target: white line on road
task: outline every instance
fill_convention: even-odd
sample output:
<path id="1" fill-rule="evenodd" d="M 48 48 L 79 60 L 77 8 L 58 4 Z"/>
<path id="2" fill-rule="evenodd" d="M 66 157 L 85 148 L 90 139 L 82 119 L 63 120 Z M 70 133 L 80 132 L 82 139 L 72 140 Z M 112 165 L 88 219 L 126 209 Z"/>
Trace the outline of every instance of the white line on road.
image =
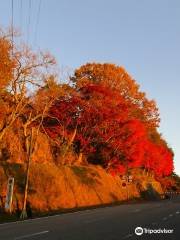
<path id="1" fill-rule="evenodd" d="M 163 221 L 167 220 L 167 217 L 165 217 L 164 216 Z"/>
<path id="2" fill-rule="evenodd" d="M 50 231 L 43 231 L 41 232 L 35 233 L 27 235 L 19 236 L 21 237 L 17 237 L 13 240 L 18 240 L 26 238 L 28 238 L 39 235 L 48 233 Z"/>
<path id="3" fill-rule="evenodd" d="M 140 212 L 140 209 L 136 209 L 130 212 L 134 213 L 139 212 Z"/>
<path id="4" fill-rule="evenodd" d="M 1 223 L 0 226 L 0 228 L 4 226 L 14 224 L 18 224 L 26 222 L 32 222 L 40 220 L 43 220 L 51 218 L 59 217 L 65 215 L 70 215 L 77 214 L 81 212 L 89 211 L 91 210 L 83 210 L 85 211 L 70 212 L 53 215 L 43 217 L 39 217 L 31 219 L 20 220 L 12 222 Z M 92 210 L 94 210 L 93 208 Z"/>
<path id="5" fill-rule="evenodd" d="M 119 205 L 115 206 L 109 206 L 102 208 L 98 208 L 82 210 L 71 212 L 67 212 L 54 215 L 51 215 L 43 217 L 39 217 L 31 219 L 20 220 L 11 222 L 1 223 L 0 224 L 0 230 L 2 226 L 3 227 L 7 225 L 8 226 L 12 224 L 18 224 L 26 222 L 32 222 L 36 221 L 41 220 L 52 218 L 63 216 L 65 216 L 66 214 L 66 216 L 70 215 L 79 214 L 83 216 L 84 215 L 88 215 L 88 213 L 90 213 L 94 212 L 98 210 L 111 208 L 118 207 L 122 206 L 123 205 Z"/>
<path id="6" fill-rule="evenodd" d="M 169 214 L 169 217 L 172 217 L 173 215 L 174 214 Z"/>
<path id="7" fill-rule="evenodd" d="M 125 239 L 129 238 L 133 236 L 133 234 L 129 234 L 124 237 L 122 238 Z"/>
<path id="8" fill-rule="evenodd" d="M 176 211 L 176 214 L 179 214 L 180 212 L 178 211 Z"/>

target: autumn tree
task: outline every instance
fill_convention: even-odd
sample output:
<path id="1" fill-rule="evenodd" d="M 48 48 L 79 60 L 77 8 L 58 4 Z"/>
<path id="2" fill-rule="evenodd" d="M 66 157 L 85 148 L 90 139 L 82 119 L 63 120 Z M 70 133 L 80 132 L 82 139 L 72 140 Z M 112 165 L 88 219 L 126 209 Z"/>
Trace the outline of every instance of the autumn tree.
<path id="1" fill-rule="evenodd" d="M 0 54 L 1 52 L 0 68 L 3 73 L 1 74 L 0 81 L 1 91 L 4 90 L 4 91 L 1 95 L 1 103 L 4 110 L 4 114 L 1 118 L 0 135 L 0 141 L 6 132 L 13 124 L 18 117 L 22 114 L 26 107 L 31 105 L 32 99 L 30 96 L 30 92 L 41 85 L 45 76 L 45 71 L 50 67 L 54 66 L 55 62 L 54 58 L 48 53 L 41 52 L 37 54 L 35 53 L 25 45 L 18 46 L 17 44 L 12 44 L 10 39 L 10 35 L 2 33 L 0 37 Z"/>
<path id="2" fill-rule="evenodd" d="M 40 130 L 49 138 L 52 149 L 58 149 L 59 158 L 57 163 L 66 164 L 67 158 L 69 152 L 78 157 L 76 163 L 82 164 L 82 159 L 86 159 L 88 163 L 100 164 L 109 171 L 124 172 L 129 168 L 143 168 L 160 176 L 164 176 L 170 174 L 173 170 L 173 155 L 166 142 L 158 131 L 159 115 L 157 107 L 155 102 L 147 98 L 145 93 L 141 91 L 139 86 L 135 80 L 126 72 L 124 68 L 111 64 L 99 64 L 93 63 L 85 65 L 76 70 L 74 74 L 70 79 L 71 83 L 58 83 L 58 76 L 55 70 L 55 59 L 48 53 L 40 52 L 35 54 L 31 49 L 24 45 L 19 46 L 11 42 L 10 35 L 6 34 L 1 34 L 0 39 L 0 90 L 1 94 L 0 99 L 1 108 L 0 119 L 0 138 L 1 144 L 8 135 L 8 132 L 12 130 L 14 126 L 19 126 L 17 132 L 21 130 L 21 142 L 27 156 L 29 152 L 28 142 L 33 128 L 36 131 L 32 134 L 36 140 Z"/>
<path id="3" fill-rule="evenodd" d="M 11 57 L 12 51 L 12 47 L 10 42 L 4 37 L 0 35 L 0 90 L 2 95 L 2 90 L 8 85 L 12 78 L 13 74 L 13 68 L 15 64 L 15 63 Z"/>
<path id="4" fill-rule="evenodd" d="M 3 111 L 0 116 L 0 143 L 1 145 L 5 142 L 12 131 L 12 129 L 16 129 L 16 135 L 18 135 L 19 141 L 22 144 L 25 155 L 25 161 L 27 164 L 26 178 L 24 203 L 23 204 L 23 216 L 25 216 L 26 203 L 28 184 L 28 176 L 30 160 L 34 150 L 35 144 L 31 144 L 31 133 L 34 128 L 35 132 L 33 138 L 33 142 L 35 143 L 40 129 L 41 124 L 46 113 L 48 113 L 49 101 L 38 110 L 34 95 L 37 89 L 44 85 L 47 79 L 54 74 L 55 59 L 47 52 L 34 53 L 30 48 L 25 45 L 19 45 L 11 41 L 11 34 L 7 34 L 2 32 L 0 36 L 0 56 L 1 54 L 0 63 L 0 101 Z M 11 147 L 7 150 L 11 153 Z M 19 128 L 16 127 L 18 123 Z M 0 150 L 2 150 L 2 145 L 1 147 Z"/>
<path id="5" fill-rule="evenodd" d="M 124 129 L 130 119 L 133 120 L 128 113 L 128 104 L 124 99 L 117 91 L 113 91 L 103 85 L 91 84 L 83 87 L 78 92 L 73 95 L 64 97 L 57 100 L 50 110 L 49 115 L 52 117 L 44 122 L 46 131 L 50 136 L 56 139 L 61 139 L 60 144 L 68 139 L 73 145 L 75 152 L 80 155 L 85 154 L 88 160 L 94 163 L 100 163 L 107 167 L 114 164 L 116 158 L 119 164 L 123 165 L 127 159 L 123 150 L 125 140 L 123 139 L 127 133 Z"/>
<path id="6" fill-rule="evenodd" d="M 152 171 L 157 175 L 167 175 L 171 173 L 173 169 L 173 158 L 166 143 L 157 131 L 158 115 L 157 109 L 154 103 L 145 98 L 145 94 L 140 92 L 136 83 L 126 74 L 125 78 L 122 77 L 123 81 L 122 86 L 120 83 L 120 77 L 123 70 L 110 64 L 100 65 L 102 64 L 88 64 L 76 71 L 72 79 L 75 83 L 75 90 L 72 94 L 68 94 L 58 99 L 52 107 L 49 113 L 54 119 L 53 121 L 48 119 L 44 122 L 47 133 L 52 137 L 56 139 L 61 139 L 60 144 L 65 141 L 68 142 L 74 147 L 74 151 L 78 154 L 80 160 L 84 154 L 89 162 L 103 165 L 107 170 L 114 170 L 118 172 L 125 172 L 129 168 L 143 168 L 148 171 Z M 115 83 L 112 88 L 111 84 L 115 78 Z M 151 106 L 149 109 L 147 106 Z"/>
<path id="7" fill-rule="evenodd" d="M 107 63 L 103 64 L 95 63 L 89 63 L 82 66 L 75 71 L 74 75 L 71 79 L 74 83 L 77 89 L 89 83 L 93 83 L 97 84 L 101 83 L 109 87 L 110 89 L 119 91 L 120 95 L 124 97 L 128 101 L 132 104 L 133 108 L 132 107 L 132 112 L 133 116 L 145 122 L 150 126 L 154 126 L 157 127 L 159 123 L 159 113 L 156 104 L 154 100 L 148 100 L 145 93 L 141 91 L 139 86 L 135 80 L 129 75 L 123 67 L 116 66 L 116 65 Z"/>

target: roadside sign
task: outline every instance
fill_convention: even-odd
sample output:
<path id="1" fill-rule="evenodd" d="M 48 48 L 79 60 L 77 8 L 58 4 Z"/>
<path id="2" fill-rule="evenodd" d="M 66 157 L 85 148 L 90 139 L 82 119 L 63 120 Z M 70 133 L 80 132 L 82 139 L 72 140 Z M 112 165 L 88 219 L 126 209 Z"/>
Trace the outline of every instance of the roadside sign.
<path id="1" fill-rule="evenodd" d="M 127 176 L 125 175 L 123 175 L 122 178 L 122 180 L 126 180 Z"/>
<path id="2" fill-rule="evenodd" d="M 8 180 L 7 189 L 6 198 L 5 205 L 5 209 L 10 212 L 11 212 L 12 199 L 13 195 L 14 180 L 13 176 L 12 178 L 11 176 Z"/>
<path id="3" fill-rule="evenodd" d="M 128 178 L 128 182 L 132 182 L 133 179 L 132 175 L 129 175 Z"/>
<path id="4" fill-rule="evenodd" d="M 122 185 L 122 187 L 126 187 L 126 182 L 123 182 Z"/>
<path id="5" fill-rule="evenodd" d="M 123 181 L 132 182 L 133 180 L 133 179 L 132 175 L 123 175 L 122 178 Z"/>

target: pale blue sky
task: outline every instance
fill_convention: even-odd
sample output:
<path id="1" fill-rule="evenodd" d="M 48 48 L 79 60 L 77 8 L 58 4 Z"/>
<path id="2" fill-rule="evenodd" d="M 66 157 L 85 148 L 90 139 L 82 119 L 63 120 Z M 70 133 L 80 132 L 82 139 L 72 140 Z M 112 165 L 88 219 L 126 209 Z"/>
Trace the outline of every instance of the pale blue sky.
<path id="1" fill-rule="evenodd" d="M 21 28 L 24 35 L 24 40 L 27 41 L 28 24 L 30 15 L 29 36 L 28 42 L 32 45 L 43 49 L 47 49 L 54 54 L 58 61 L 60 66 L 67 66 L 74 68 L 91 61 L 102 62 L 111 62 L 125 67 L 126 69 L 141 86 L 141 89 L 147 93 L 149 97 L 155 99 L 160 110 L 161 118 L 161 122 L 160 131 L 174 150 L 175 154 L 175 170 L 180 175 L 180 107 L 177 107 L 180 103 L 180 1 L 178 0 L 41 0 L 41 4 L 37 36 L 35 35 L 39 0 L 31 0 L 31 14 L 29 15 L 29 0 L 14 0 L 14 22 L 16 26 Z M 11 0 L 0 0 L 0 26 L 8 26 L 11 20 Z"/>

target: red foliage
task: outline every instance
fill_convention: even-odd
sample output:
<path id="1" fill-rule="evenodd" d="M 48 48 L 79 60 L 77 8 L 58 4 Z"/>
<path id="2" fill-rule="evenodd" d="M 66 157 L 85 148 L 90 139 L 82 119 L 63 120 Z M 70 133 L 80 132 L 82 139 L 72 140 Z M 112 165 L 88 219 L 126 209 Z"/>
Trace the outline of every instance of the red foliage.
<path id="1" fill-rule="evenodd" d="M 45 120 L 44 124 L 46 131 L 52 138 L 61 139 L 60 143 L 65 141 L 69 142 L 74 131 L 77 129 L 76 135 L 73 140 L 73 145 L 76 152 L 83 152 L 90 161 L 98 163 L 110 169 L 111 173 L 124 173 L 129 168 L 143 167 L 152 170 L 157 176 L 169 175 L 173 169 L 173 157 L 167 146 L 160 144 L 156 144 L 149 140 L 147 132 L 148 125 L 140 120 L 135 118 L 131 114 L 133 105 L 131 104 L 115 90 L 110 89 L 102 84 L 90 84 L 80 88 L 76 94 L 59 98 L 52 107 L 49 113 L 51 118 Z"/>

